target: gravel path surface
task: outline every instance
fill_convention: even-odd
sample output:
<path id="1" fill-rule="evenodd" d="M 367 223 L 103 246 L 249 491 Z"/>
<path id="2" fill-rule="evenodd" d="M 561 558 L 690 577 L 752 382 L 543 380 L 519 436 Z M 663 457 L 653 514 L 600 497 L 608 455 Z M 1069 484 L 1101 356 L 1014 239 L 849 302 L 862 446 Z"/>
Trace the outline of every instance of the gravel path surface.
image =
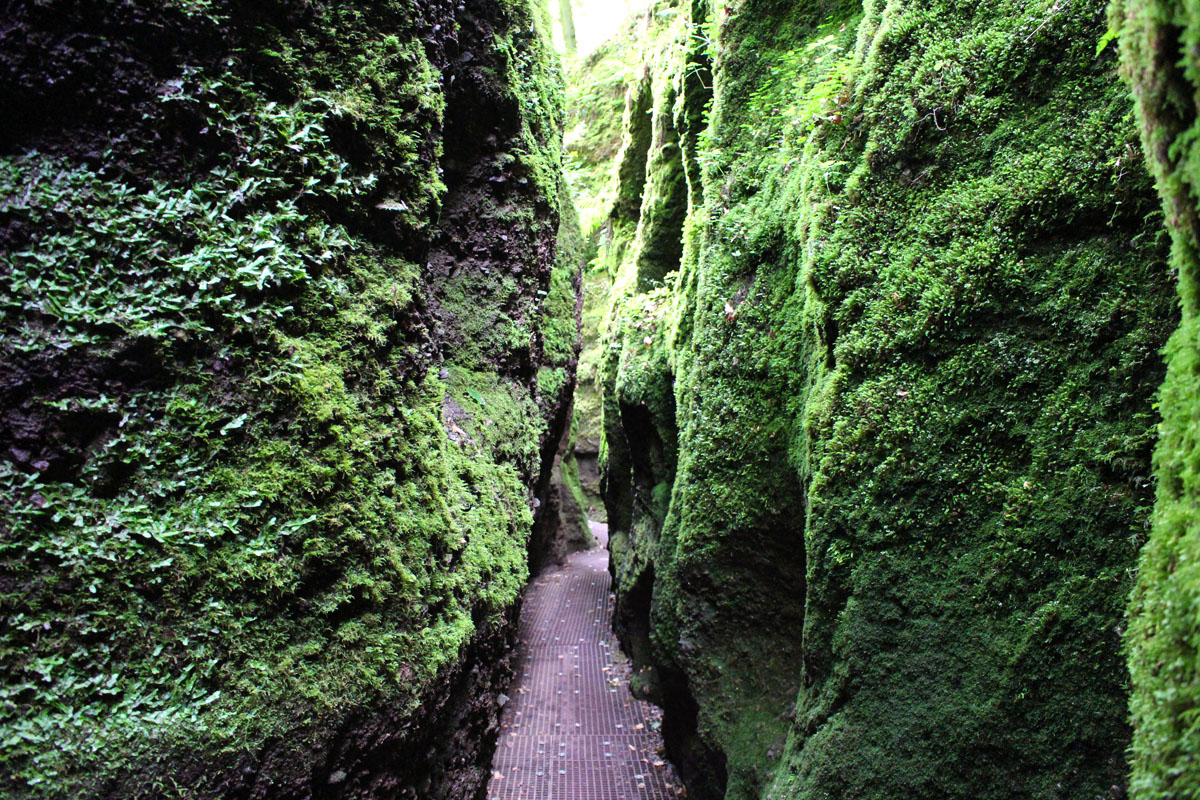
<path id="1" fill-rule="evenodd" d="M 522 610 L 518 672 L 502 722 L 502 730 L 487 794 L 488 800 L 655 800 L 681 797 L 680 783 L 663 754 L 659 726 L 661 713 L 654 705 L 633 699 L 628 687 L 628 664 L 611 632 L 612 604 L 605 525 L 589 523 L 601 546 L 572 556 L 564 567 L 545 571 L 529 587 Z"/>

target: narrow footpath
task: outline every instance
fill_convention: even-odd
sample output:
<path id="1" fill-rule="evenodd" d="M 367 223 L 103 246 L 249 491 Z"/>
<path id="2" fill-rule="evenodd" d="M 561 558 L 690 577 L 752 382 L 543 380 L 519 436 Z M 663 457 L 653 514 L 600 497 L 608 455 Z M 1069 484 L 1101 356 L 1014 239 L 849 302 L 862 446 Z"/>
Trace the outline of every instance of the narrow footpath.
<path id="1" fill-rule="evenodd" d="M 564 567 L 544 571 L 528 588 L 521 615 L 517 674 L 502 721 L 502 729 L 487 793 L 488 800 L 658 800 L 681 797 L 681 784 L 663 754 L 659 725 L 661 714 L 653 705 L 633 699 L 628 687 L 628 666 L 611 632 L 612 602 L 608 569 L 607 525 L 589 523 L 600 546 L 571 556 Z"/>

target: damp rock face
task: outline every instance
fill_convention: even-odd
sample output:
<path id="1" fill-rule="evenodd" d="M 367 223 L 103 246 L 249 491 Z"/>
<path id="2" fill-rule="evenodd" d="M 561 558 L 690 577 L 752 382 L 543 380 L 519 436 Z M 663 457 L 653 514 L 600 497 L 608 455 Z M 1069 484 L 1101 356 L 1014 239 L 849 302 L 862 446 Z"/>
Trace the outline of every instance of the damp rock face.
<path id="1" fill-rule="evenodd" d="M 541 12 L 525 1 L 310 2 L 263 0 L 13 0 L 0 13 L 0 361 L 0 739 L 0 793 L 6 797 L 471 798 L 486 778 L 521 588 L 529 572 L 559 547 L 553 470 L 569 422 L 578 333 L 578 280 L 572 212 L 560 186 L 561 87 L 556 59 L 543 43 Z"/>
<path id="2" fill-rule="evenodd" d="M 1150 459 L 1157 420 L 1152 404 L 1165 373 L 1158 353 L 1179 320 L 1161 216 L 1111 42 L 1104 3 L 738 2 L 662 2 L 645 28 L 646 67 L 628 84 L 627 131 L 609 220 L 618 256 L 603 368 L 604 466 L 619 632 L 642 677 L 641 691 L 664 705 L 667 746 L 696 798 L 1117 798 L 1128 792 L 1128 679 L 1123 650 L 1125 610 L 1154 500 Z M 1171 183 L 1180 273 L 1194 266 L 1193 211 L 1180 147 L 1151 125 L 1150 140 Z M 1171 109 L 1170 136 L 1190 132 L 1193 87 L 1182 76 L 1174 86 L 1140 85 Z M 1188 504 L 1186 459 L 1160 451 L 1159 474 L 1179 474 L 1178 508 Z M 1174 707 L 1152 707 L 1153 680 L 1146 682 L 1138 725 L 1161 725 Z M 1135 65 L 1177 61 L 1159 32 Z M 1172 368 L 1191 370 L 1185 334 L 1179 333 Z M 1184 454 L 1189 405 L 1173 417 Z M 1164 604 L 1145 577 L 1138 597 Z"/>

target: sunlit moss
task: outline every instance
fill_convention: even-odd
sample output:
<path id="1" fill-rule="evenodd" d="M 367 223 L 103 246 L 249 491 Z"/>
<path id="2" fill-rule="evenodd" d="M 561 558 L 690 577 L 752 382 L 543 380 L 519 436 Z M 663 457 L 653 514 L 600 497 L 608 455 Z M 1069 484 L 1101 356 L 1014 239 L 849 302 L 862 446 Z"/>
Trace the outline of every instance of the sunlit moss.
<path id="1" fill-rule="evenodd" d="M 1126 637 L 1133 688 L 1131 707 L 1134 730 L 1132 796 L 1144 800 L 1195 796 L 1200 790 L 1199 734 L 1195 722 L 1200 704 L 1196 650 L 1200 637 L 1195 610 L 1200 591 L 1195 562 L 1200 538 L 1196 512 L 1197 482 L 1196 376 L 1198 367 L 1197 286 L 1200 266 L 1195 185 L 1200 176 L 1194 106 L 1198 64 L 1195 45 L 1200 26 L 1196 10 L 1184 4 L 1154 0 L 1120 0 L 1112 4 L 1109 31 L 1100 44 L 1106 51 L 1119 33 L 1124 70 L 1136 101 L 1144 151 L 1155 175 L 1172 244 L 1171 265 L 1177 273 L 1183 320 L 1166 347 L 1168 373 L 1158 402 L 1163 417 L 1154 461 L 1158 484 L 1152 531 L 1138 565 L 1138 579 L 1130 607 L 1130 627 Z"/>

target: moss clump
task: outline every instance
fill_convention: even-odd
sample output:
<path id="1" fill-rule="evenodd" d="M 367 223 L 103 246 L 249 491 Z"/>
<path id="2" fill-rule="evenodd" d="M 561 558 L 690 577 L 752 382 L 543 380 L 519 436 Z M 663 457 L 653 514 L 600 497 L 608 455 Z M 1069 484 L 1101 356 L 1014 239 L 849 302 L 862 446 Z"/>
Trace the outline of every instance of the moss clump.
<path id="1" fill-rule="evenodd" d="M 1196 11 L 1178 3 L 1136 0 L 1113 3 L 1109 39 L 1119 31 L 1124 72 L 1137 102 L 1143 146 L 1157 182 L 1172 243 L 1171 263 L 1177 274 L 1183 319 L 1166 348 L 1168 370 L 1159 401 L 1163 419 L 1154 461 L 1158 485 L 1152 532 L 1140 558 L 1137 583 L 1130 606 L 1130 628 L 1126 637 L 1133 688 L 1131 707 L 1134 728 L 1132 796 L 1144 800 L 1195 796 L 1200 790 L 1199 735 L 1194 724 L 1200 703 L 1196 651 L 1200 636 L 1194 611 L 1200 592 L 1200 580 L 1195 565 L 1200 539 L 1196 508 L 1197 487 L 1196 380 L 1200 333 L 1197 328 L 1197 282 L 1200 277 L 1200 227 L 1197 222 L 1198 151 L 1194 143 L 1197 127 L 1194 97 L 1198 85 L 1195 43 L 1200 27 Z"/>
<path id="2" fill-rule="evenodd" d="M 398 2 L 318 4 L 230 2 L 104 3 L 55 15 L 27 8 L 12 23 L 33 45 L 62 36 L 59 58 L 95 23 L 127 66 L 107 91 L 93 91 L 83 70 L 45 108 L 80 121 L 76 140 L 20 116 L 5 124 L 0 168 L 0 251 L 5 454 L 0 462 L 0 654 L 7 668 L 0 684 L 1 795 L 17 797 L 225 796 L 256 780 L 293 789 L 338 773 L 348 787 L 386 769 L 415 784 L 438 765 L 362 760 L 336 739 L 376 715 L 391 715 L 394 729 L 433 737 L 430 695 L 485 633 L 503 629 L 527 575 L 527 546 L 545 447 L 558 447 L 553 420 L 573 380 L 576 287 L 571 258 L 558 259 L 560 86 L 529 3 L 466 4 L 457 18 Z M 460 105 L 497 128 L 514 189 L 467 245 L 512 237 L 491 259 L 506 268 L 518 261 L 524 277 L 488 285 L 469 316 L 443 314 L 454 286 L 435 286 L 430 254 L 444 253 L 438 224 L 448 202 L 488 177 L 456 172 L 443 126 Z M 13 70 L 0 86 L 10 99 L 38 89 Z M 446 47 L 476 46 L 474 65 L 447 63 Z M 490 314 L 509 317 L 485 330 L 470 327 Z M 171 134 L 162 140 L 142 140 L 142 125 Z M 512 353 L 522 354 L 523 369 L 507 368 Z"/>

